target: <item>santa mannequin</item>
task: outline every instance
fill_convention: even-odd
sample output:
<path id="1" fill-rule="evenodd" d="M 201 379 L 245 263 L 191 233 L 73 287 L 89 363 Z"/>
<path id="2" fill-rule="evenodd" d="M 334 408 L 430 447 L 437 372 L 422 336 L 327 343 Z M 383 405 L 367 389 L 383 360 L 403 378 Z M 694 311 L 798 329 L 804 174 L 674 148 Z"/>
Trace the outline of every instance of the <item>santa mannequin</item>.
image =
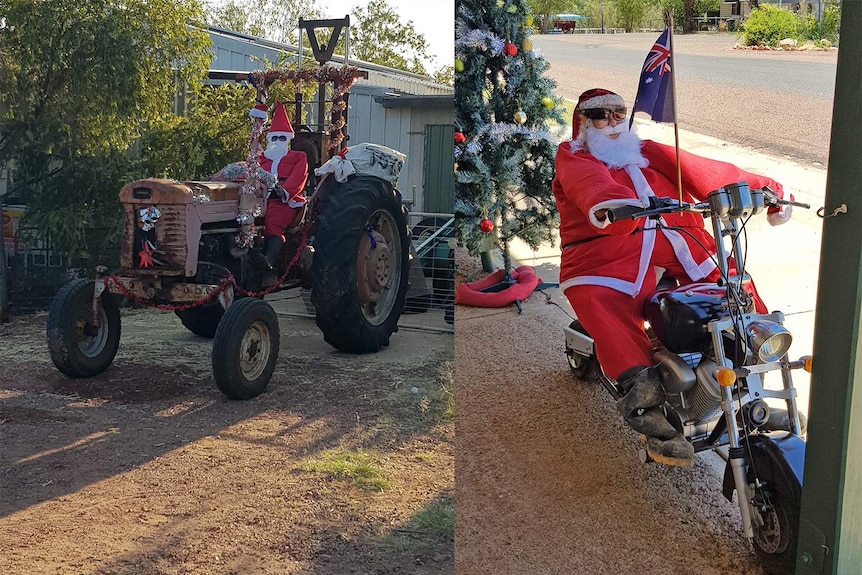
<path id="1" fill-rule="evenodd" d="M 281 102 L 276 101 L 272 122 L 267 135 L 267 145 L 260 158 L 260 167 L 277 178 L 278 185 L 268 191 L 266 212 L 264 218 L 264 254 L 269 267 L 274 267 L 279 252 L 285 240 L 284 231 L 295 219 L 297 210 L 303 206 L 307 200 L 302 194 L 308 174 L 307 155 L 303 152 L 291 150 L 287 147 L 295 134 Z M 251 114 L 258 110 L 256 107 Z"/>
<path id="2" fill-rule="evenodd" d="M 678 198 L 675 148 L 639 138 L 630 129 L 624 102 L 621 96 L 603 89 L 591 89 L 580 96 L 574 114 L 572 140 L 561 143 L 556 154 L 556 176 L 552 187 L 560 214 L 561 258 L 560 285 L 584 328 L 594 338 L 597 357 L 606 375 L 618 382 L 625 395 L 618 403 L 619 411 L 630 426 L 647 437 L 647 450 L 654 461 L 674 465 L 691 465 L 694 454 L 693 446 L 666 420 L 659 406 L 666 401 L 660 379 L 652 364 L 652 347 L 643 329 L 642 306 L 657 284 L 656 267 L 665 269 L 682 284 L 717 280 L 720 275 L 712 258 L 716 247 L 699 214 L 684 212 L 662 216 L 667 227 L 657 231 L 654 220 L 627 220 L 610 223 L 606 216 L 607 208 L 643 203 L 648 196 Z M 704 158 L 680 151 L 683 201 L 704 201 L 708 193 L 730 183 L 747 182 L 753 190 L 767 185 L 783 198 L 782 186 L 773 180 L 744 171 L 726 163 Z M 768 217 L 773 226 L 790 218 L 789 207 L 782 211 L 773 210 Z M 759 298 L 755 298 L 760 312 L 765 311 Z M 670 227 L 685 228 L 684 234 Z"/>

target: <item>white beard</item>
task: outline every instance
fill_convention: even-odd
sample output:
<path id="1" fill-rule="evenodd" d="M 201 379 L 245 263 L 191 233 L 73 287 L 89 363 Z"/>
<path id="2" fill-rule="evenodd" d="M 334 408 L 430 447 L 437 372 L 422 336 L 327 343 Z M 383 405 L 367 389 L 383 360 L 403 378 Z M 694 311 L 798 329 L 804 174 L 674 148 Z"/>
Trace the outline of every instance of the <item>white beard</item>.
<path id="1" fill-rule="evenodd" d="M 270 171 L 273 175 L 277 174 L 277 167 L 280 160 L 288 154 L 287 142 L 269 142 L 264 152 L 264 156 L 272 161 L 272 165 Z"/>
<path id="2" fill-rule="evenodd" d="M 619 123 L 615 126 L 608 126 L 599 129 L 592 126 L 591 122 L 587 122 L 585 138 L 586 149 L 592 155 L 603 162 L 611 169 L 619 169 L 629 165 L 644 167 L 648 166 L 648 161 L 641 153 L 641 141 L 634 131 L 629 131 L 627 123 Z M 612 139 L 607 136 L 615 133 L 619 134 L 616 139 Z"/>

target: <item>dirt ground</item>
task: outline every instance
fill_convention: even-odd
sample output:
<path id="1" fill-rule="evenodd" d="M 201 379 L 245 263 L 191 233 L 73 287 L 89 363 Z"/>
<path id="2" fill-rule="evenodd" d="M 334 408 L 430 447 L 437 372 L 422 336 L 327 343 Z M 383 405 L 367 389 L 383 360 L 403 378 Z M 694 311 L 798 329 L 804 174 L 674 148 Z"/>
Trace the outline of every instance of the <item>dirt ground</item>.
<path id="1" fill-rule="evenodd" d="M 597 382 L 574 379 L 566 360 L 563 329 L 572 319 L 560 289 L 552 286 L 525 299 L 520 315 L 514 305 L 497 309 L 456 306 L 455 354 L 458 395 L 456 453 L 457 476 L 456 573 L 467 575 L 535 574 L 550 575 L 616 575 L 633 572 L 642 575 L 765 575 L 763 566 L 742 534 L 737 503 L 727 501 L 721 494 L 723 462 L 715 453 L 698 453 L 694 466 L 685 468 L 639 463 L 639 437 L 623 423 L 608 392 Z M 544 281 L 557 282 L 556 268 L 535 268 Z"/>
<path id="2" fill-rule="evenodd" d="M 65 378 L 51 363 L 45 343 L 45 314 L 15 317 L 0 326 L 0 574 L 233 574 L 452 573 L 454 561 L 452 522 L 454 499 L 454 422 L 449 403 L 453 388 L 453 335 L 402 329 L 380 353 L 362 356 L 342 354 L 325 344 L 313 320 L 281 317 L 281 351 L 276 372 L 265 394 L 242 403 L 226 399 L 215 387 L 210 370 L 211 341 L 187 333 L 173 313 L 125 309 L 120 350 L 110 370 L 85 381 Z M 320 464 L 331 452 L 366 457 L 390 487 L 365 489 L 337 474 L 320 471 Z"/>

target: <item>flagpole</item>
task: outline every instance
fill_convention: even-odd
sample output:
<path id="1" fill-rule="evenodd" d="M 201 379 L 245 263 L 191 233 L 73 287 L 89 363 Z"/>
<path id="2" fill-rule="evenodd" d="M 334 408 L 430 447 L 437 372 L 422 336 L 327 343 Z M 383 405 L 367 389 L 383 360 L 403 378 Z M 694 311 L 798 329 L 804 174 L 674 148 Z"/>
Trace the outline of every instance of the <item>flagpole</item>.
<path id="1" fill-rule="evenodd" d="M 682 211 L 682 205 L 683 197 L 681 175 L 680 148 L 677 116 L 675 82 L 676 73 L 675 64 L 673 57 L 673 14 L 669 11 L 665 11 L 665 17 L 666 25 L 669 30 L 669 53 L 671 61 L 670 88 L 672 97 L 671 102 L 674 130 L 677 179 L 677 183 L 680 206 L 680 211 Z"/>

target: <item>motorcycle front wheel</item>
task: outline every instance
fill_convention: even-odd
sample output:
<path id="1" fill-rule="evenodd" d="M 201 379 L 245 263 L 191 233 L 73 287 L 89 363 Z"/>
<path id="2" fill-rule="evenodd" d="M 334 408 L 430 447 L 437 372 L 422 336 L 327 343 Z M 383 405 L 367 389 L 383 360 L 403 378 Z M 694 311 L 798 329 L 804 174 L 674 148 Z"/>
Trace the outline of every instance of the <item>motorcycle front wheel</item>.
<path id="1" fill-rule="evenodd" d="M 754 527 L 754 535 L 752 542 L 755 551 L 769 570 L 778 573 L 792 573 L 795 568 L 799 520 L 799 509 L 793 494 L 779 484 L 767 482 L 761 485 L 763 502 L 758 506 L 758 512 L 762 521 L 762 525 Z"/>

